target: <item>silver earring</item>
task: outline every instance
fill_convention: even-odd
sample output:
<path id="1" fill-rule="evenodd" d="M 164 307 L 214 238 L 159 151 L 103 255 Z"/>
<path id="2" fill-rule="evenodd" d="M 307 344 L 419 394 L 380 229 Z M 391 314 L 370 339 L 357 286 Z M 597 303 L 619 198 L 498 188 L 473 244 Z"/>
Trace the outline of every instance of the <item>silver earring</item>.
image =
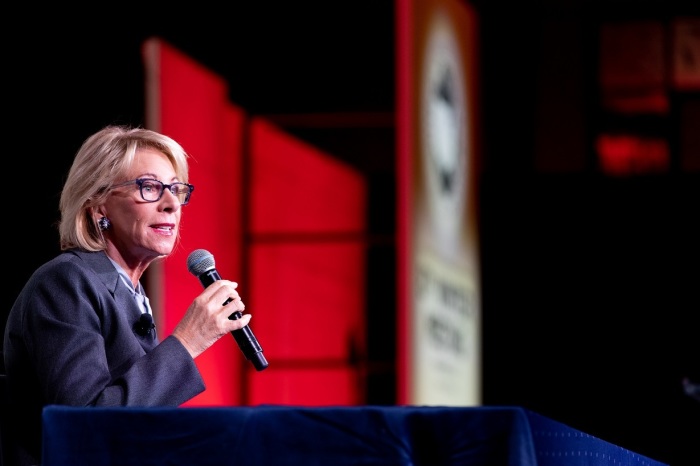
<path id="1" fill-rule="evenodd" d="M 101 231 L 103 231 L 107 230 L 111 227 L 111 223 L 109 219 L 107 217 L 103 216 L 98 220 L 98 226 Z"/>

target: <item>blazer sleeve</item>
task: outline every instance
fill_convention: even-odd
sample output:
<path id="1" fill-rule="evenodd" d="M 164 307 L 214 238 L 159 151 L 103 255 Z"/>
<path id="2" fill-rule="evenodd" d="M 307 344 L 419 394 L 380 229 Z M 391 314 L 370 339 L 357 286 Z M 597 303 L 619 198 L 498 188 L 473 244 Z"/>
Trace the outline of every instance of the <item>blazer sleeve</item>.
<path id="1" fill-rule="evenodd" d="M 70 260 L 57 261 L 35 273 L 23 291 L 17 303 L 22 308 L 19 335 L 26 349 L 29 365 L 35 368 L 39 386 L 45 404 L 60 404 L 78 406 L 177 406 L 205 390 L 204 383 L 193 359 L 177 339 L 170 335 L 153 348 L 144 347 L 132 330 L 132 316 L 129 308 L 78 257 Z"/>

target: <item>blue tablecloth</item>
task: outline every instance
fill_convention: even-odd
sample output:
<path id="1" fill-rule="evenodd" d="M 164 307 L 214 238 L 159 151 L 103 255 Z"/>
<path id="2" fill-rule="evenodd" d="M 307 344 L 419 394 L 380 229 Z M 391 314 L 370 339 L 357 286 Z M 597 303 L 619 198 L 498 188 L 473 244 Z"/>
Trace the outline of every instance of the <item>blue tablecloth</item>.
<path id="1" fill-rule="evenodd" d="M 450 465 L 575 466 L 579 465 L 654 466 L 663 464 L 581 432 L 531 411 L 516 407 L 421 407 L 403 406 L 381 407 L 301 407 L 277 406 L 190 408 L 77 408 L 50 405 L 43 412 L 43 444 L 44 466 L 155 465 L 306 465 Z"/>

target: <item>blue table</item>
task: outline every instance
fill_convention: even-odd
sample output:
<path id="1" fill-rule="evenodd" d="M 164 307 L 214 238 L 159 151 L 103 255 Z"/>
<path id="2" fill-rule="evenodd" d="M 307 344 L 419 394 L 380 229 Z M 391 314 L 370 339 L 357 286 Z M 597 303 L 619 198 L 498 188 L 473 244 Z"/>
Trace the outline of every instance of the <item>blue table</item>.
<path id="1" fill-rule="evenodd" d="M 157 465 L 280 465 L 392 465 L 474 465 L 549 466 L 605 465 L 656 466 L 663 464 L 574 429 L 526 409 L 515 407 L 423 407 L 402 406 L 382 407 L 295 407 L 287 406 L 159 408 L 76 408 L 49 405 L 43 412 L 43 444 L 44 466 Z"/>

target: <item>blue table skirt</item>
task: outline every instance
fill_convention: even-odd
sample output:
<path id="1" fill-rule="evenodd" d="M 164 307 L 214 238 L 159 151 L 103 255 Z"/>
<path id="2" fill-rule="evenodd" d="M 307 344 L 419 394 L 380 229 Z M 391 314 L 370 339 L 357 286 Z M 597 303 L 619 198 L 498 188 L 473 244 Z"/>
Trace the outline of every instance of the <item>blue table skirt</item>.
<path id="1" fill-rule="evenodd" d="M 302 465 L 306 466 L 321 465 L 452 465 L 575 466 L 579 465 L 654 466 L 663 464 L 581 432 L 531 411 L 516 407 L 425 407 L 403 406 L 303 407 L 281 406 L 161 408 L 75 408 L 49 405 L 43 411 L 43 466 L 158 465 Z"/>

